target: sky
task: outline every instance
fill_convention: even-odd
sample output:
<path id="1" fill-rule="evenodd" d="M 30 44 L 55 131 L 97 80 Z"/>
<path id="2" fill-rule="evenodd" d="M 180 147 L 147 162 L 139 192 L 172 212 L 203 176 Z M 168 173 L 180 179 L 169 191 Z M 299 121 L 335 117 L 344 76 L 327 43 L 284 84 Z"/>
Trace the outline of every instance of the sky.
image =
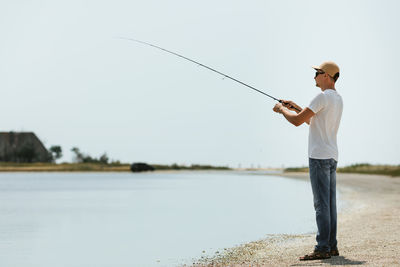
<path id="1" fill-rule="evenodd" d="M 307 165 L 308 125 L 296 127 L 286 121 L 283 116 L 272 111 L 275 101 L 199 66 L 156 49 L 118 38 L 135 38 L 161 46 L 203 63 L 256 87 L 277 98 L 291 100 L 305 108 L 321 90 L 315 86 L 313 66 L 328 60 L 336 61 L 342 72 L 335 87 L 345 103 L 338 135 L 339 166 L 365 162 L 376 164 L 400 164 L 400 129 L 398 116 L 400 44 L 400 32 L 399 1 L 310 1 L 237 1 L 233 0 L 209 1 L 172 0 L 120 1 L 19 1 L 12 1 L 0 1 L 0 87 L 2 98 L 0 131 L 33 131 L 47 146 L 62 145 L 64 157 L 59 161 L 72 161 L 71 147 L 78 147 L 82 151 L 96 157 L 106 152 L 111 159 L 129 163 L 142 162 L 165 164 L 209 164 L 236 167 L 283 167 Z"/>

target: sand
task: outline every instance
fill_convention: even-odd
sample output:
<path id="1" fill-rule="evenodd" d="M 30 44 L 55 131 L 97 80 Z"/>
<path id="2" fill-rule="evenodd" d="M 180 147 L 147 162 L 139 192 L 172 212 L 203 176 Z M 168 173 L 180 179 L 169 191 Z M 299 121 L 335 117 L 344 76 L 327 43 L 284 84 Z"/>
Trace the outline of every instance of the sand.
<path id="1" fill-rule="evenodd" d="M 340 255 L 327 260 L 299 261 L 299 257 L 312 251 L 315 244 L 315 233 L 294 235 L 273 235 L 263 239 L 226 249 L 212 257 L 206 257 L 196 260 L 191 266 L 327 266 L 331 265 L 348 266 L 352 265 L 375 266 L 400 266 L 400 178 L 375 175 L 347 174 L 337 174 L 337 188 L 340 192 L 341 200 L 347 205 L 338 213 L 338 246 Z M 308 173 L 293 173 L 289 174 L 282 174 L 282 176 L 294 179 L 309 179 Z"/>

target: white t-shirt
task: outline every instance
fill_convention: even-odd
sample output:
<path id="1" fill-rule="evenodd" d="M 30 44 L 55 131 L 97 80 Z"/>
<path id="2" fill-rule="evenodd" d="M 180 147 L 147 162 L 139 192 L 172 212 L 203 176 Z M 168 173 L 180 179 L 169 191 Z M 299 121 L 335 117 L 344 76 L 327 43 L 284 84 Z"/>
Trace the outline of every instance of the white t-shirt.
<path id="1" fill-rule="evenodd" d="M 334 89 L 326 89 L 326 90 L 318 94 L 311 102 L 308 107 L 316 114 L 310 119 L 309 137 L 308 154 L 309 158 L 320 159 L 328 159 L 332 158 L 338 161 L 337 134 L 342 114 L 343 106 L 342 98 Z"/>

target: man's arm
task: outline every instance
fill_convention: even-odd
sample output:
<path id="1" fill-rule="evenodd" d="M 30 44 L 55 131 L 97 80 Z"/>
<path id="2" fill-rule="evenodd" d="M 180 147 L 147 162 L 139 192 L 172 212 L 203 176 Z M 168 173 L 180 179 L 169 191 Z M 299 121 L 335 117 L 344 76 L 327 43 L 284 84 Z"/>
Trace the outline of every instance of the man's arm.
<path id="1" fill-rule="evenodd" d="M 295 111 L 298 115 L 303 109 L 301 107 L 294 102 L 289 100 L 281 100 L 282 105 L 290 110 Z M 310 123 L 310 119 L 309 119 L 305 121 L 309 126 Z"/>
<path id="2" fill-rule="evenodd" d="M 277 103 L 273 109 L 275 112 L 283 114 L 284 117 L 291 123 L 296 126 L 296 127 L 302 125 L 305 121 L 308 125 L 310 122 L 311 117 L 315 115 L 315 114 L 311 109 L 307 108 L 301 110 L 298 114 L 294 114 L 284 107 L 281 103 Z"/>

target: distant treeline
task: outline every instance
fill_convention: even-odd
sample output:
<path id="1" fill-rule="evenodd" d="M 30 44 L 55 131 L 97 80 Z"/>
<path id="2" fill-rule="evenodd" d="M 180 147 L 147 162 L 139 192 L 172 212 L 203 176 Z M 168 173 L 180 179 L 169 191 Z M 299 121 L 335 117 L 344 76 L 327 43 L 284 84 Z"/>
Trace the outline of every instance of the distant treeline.
<path id="1" fill-rule="evenodd" d="M 343 167 L 337 169 L 337 172 L 342 173 L 350 173 L 371 174 L 386 175 L 394 177 L 396 176 L 400 176 L 400 165 L 375 165 L 367 163 L 362 163 L 358 164 L 354 164 L 349 166 Z M 284 169 L 284 172 L 307 172 L 309 171 L 308 167 L 296 167 L 294 168 L 288 168 Z"/>
<path id="2" fill-rule="evenodd" d="M 125 165 L 119 161 L 110 161 L 106 153 L 103 154 L 97 158 L 81 152 L 79 148 L 74 147 L 70 150 L 74 153 L 74 162 L 79 163 L 90 163 L 108 165 L 118 166 Z M 184 165 L 179 165 L 175 163 L 170 165 L 152 164 L 148 164 L 146 165 L 154 167 L 154 170 L 230 170 L 230 167 L 220 166 L 205 165 L 193 164 L 188 166 Z"/>

